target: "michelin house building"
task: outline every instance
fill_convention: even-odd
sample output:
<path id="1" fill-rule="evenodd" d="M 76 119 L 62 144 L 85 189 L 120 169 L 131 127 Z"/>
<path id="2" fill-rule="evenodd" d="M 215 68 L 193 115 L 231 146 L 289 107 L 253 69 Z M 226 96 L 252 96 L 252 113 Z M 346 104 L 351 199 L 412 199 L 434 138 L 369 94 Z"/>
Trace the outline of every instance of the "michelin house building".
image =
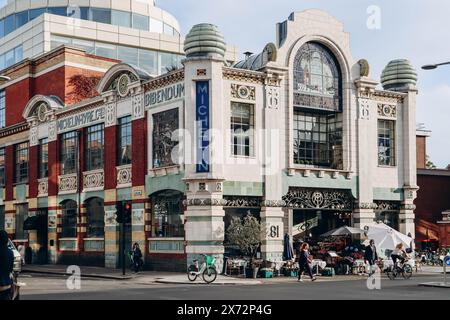
<path id="1" fill-rule="evenodd" d="M 233 216 L 243 216 L 250 212 L 262 222 L 265 229 L 261 252 L 263 258 L 274 261 L 282 259 L 283 238 L 286 233 L 294 237 L 315 237 L 341 225 L 367 227 L 381 220 L 403 233 L 414 235 L 414 200 L 416 196 L 416 72 L 408 60 L 392 60 L 385 68 L 380 81 L 370 78 L 369 62 L 352 58 L 348 34 L 341 23 L 327 13 L 315 9 L 291 14 L 287 20 L 277 25 L 273 42 L 266 45 L 262 51 L 237 62 L 217 27 L 209 24 L 198 24 L 191 29 L 177 52 L 184 55 L 177 67 L 165 72 L 153 72 L 146 67 L 147 59 L 112 63 L 96 86 L 96 96 L 70 106 L 47 94 L 30 100 L 23 112 L 30 152 L 38 163 L 40 140 L 48 143 L 48 177 L 35 181 L 23 180 L 27 192 L 21 203 L 27 203 L 27 210 L 16 208 L 16 192 L 4 193 L 6 229 L 13 237 L 23 220 L 37 212 L 45 213 L 41 232 L 47 233 L 47 240 L 38 245 L 36 230 L 30 230 L 25 241 L 36 250 L 45 245 L 50 263 L 67 263 L 71 261 L 113 267 L 119 264 L 119 228 L 114 218 L 116 201 L 129 201 L 132 205 L 132 223 L 126 227 L 127 243 L 138 242 L 145 251 L 145 264 L 151 270 L 185 270 L 185 265 L 202 253 L 223 257 L 229 250 L 225 232 Z M 166 23 L 178 30 L 173 18 L 166 18 Z M 31 172 L 36 163 L 27 162 Z M 8 187 L 19 188 L 11 182 Z"/>

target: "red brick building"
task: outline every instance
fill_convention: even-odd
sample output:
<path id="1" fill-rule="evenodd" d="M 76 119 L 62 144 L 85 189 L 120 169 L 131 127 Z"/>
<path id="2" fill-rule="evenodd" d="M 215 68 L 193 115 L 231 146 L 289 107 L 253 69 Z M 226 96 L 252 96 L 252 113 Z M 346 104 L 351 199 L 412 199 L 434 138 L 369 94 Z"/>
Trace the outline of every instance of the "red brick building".
<path id="1" fill-rule="evenodd" d="M 435 249 L 439 247 L 444 248 L 450 248 L 450 221 L 448 218 L 448 212 L 450 209 L 450 170 L 446 169 L 427 169 L 427 165 L 426 140 L 429 136 L 429 132 L 423 131 L 418 131 L 417 138 L 417 166 L 418 170 L 417 177 L 418 186 L 420 187 L 417 198 L 415 201 L 416 208 L 415 212 L 416 216 L 416 246 L 423 249 L 429 246 Z"/>

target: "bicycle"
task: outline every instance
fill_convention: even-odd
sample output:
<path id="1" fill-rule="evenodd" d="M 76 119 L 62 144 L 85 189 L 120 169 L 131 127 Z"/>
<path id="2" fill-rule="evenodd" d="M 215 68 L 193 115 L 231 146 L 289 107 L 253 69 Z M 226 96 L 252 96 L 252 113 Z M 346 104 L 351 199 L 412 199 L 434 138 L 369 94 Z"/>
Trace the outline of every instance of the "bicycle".
<path id="1" fill-rule="evenodd" d="M 409 259 L 406 259 L 402 265 L 400 265 L 397 263 L 387 268 L 386 273 L 388 277 L 390 280 L 394 280 L 400 275 L 402 275 L 405 280 L 406 280 L 410 279 L 413 273 L 413 270 L 411 265 L 407 263 Z"/>
<path id="2" fill-rule="evenodd" d="M 194 260 L 192 264 L 188 267 L 187 274 L 189 281 L 193 282 L 196 281 L 197 277 L 201 275 L 204 281 L 209 284 L 215 281 L 217 277 L 217 272 L 215 264 L 216 260 L 213 256 L 210 256 L 203 254 L 200 255 L 204 257 L 204 261 L 200 268 L 198 259 Z"/>

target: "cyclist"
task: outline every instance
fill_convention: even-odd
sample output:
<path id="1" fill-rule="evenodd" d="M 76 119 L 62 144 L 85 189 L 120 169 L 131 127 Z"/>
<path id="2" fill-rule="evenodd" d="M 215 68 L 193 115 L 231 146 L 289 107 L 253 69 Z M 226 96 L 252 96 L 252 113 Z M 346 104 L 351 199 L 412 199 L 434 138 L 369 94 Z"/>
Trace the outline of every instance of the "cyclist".
<path id="1" fill-rule="evenodd" d="M 406 259 L 405 257 L 407 256 L 406 252 L 404 248 L 404 244 L 403 243 L 399 243 L 393 251 L 391 255 L 392 261 L 393 259 L 394 266 L 397 266 L 397 260 L 400 260 L 400 264 L 402 267 Z"/>

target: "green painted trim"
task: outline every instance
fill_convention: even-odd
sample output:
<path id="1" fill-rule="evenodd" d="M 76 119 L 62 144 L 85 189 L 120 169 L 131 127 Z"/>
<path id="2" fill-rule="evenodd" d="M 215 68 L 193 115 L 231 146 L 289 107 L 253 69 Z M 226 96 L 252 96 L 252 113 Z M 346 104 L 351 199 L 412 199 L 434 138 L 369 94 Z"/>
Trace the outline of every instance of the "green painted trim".
<path id="1" fill-rule="evenodd" d="M 212 222 L 216 221 L 219 222 L 223 222 L 223 217 L 219 217 L 203 216 L 189 216 L 191 217 L 187 217 L 188 222 Z"/>
<path id="2" fill-rule="evenodd" d="M 260 182 L 236 181 L 225 181 L 223 184 L 223 192 L 225 196 L 229 195 L 230 196 L 253 196 L 262 197 L 264 194 L 264 183 Z"/>
<path id="3" fill-rule="evenodd" d="M 187 245 L 200 246 L 218 246 L 223 245 L 223 241 L 187 241 Z"/>
<path id="4" fill-rule="evenodd" d="M 44 198 L 37 198 L 37 207 L 40 208 L 47 208 L 48 206 L 48 198 L 46 197 Z"/>
<path id="5" fill-rule="evenodd" d="M 288 193 L 290 187 L 316 188 L 337 189 L 342 189 L 351 190 L 353 196 L 357 199 L 359 195 L 358 192 L 359 181 L 359 177 L 353 177 L 350 180 L 340 175 L 336 180 L 326 174 L 323 178 L 318 178 L 315 174 L 311 174 L 309 177 L 305 177 L 301 174 L 297 173 L 293 176 L 289 176 L 285 170 L 282 175 L 282 188 L 283 195 Z"/>
<path id="6" fill-rule="evenodd" d="M 5 189 L 4 188 L 0 188 L 0 205 L 4 205 L 4 201 L 3 200 L 5 192 Z"/>
<path id="7" fill-rule="evenodd" d="M 186 190 L 185 182 L 183 181 L 184 177 L 184 172 L 178 174 L 174 174 L 158 177 L 154 177 L 146 176 L 146 185 L 145 183 L 146 194 L 149 196 L 155 193 L 165 190 L 176 190 L 184 194 Z"/>
<path id="8" fill-rule="evenodd" d="M 24 202 L 27 201 L 26 193 L 26 189 L 27 185 L 25 184 L 15 185 L 16 191 L 16 200 L 20 202 Z"/>
<path id="9" fill-rule="evenodd" d="M 132 198 L 132 188 L 119 188 L 121 189 L 117 189 L 116 192 L 117 201 L 124 201 L 131 200 Z"/>
<path id="10" fill-rule="evenodd" d="M 373 188 L 373 199 L 376 200 L 397 201 L 403 201 L 404 199 L 404 192 L 403 188 Z"/>

